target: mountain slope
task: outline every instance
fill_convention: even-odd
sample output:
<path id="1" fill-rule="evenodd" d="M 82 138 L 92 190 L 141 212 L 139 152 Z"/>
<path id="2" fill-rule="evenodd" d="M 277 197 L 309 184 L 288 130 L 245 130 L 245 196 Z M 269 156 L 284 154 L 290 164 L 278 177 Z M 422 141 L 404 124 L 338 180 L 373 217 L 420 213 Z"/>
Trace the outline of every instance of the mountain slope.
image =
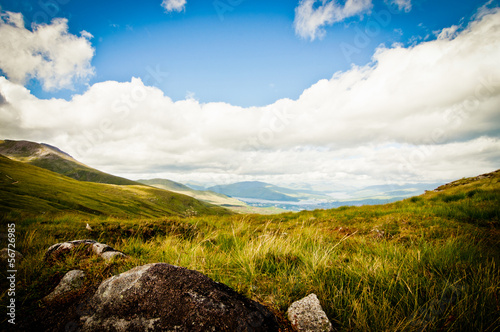
<path id="1" fill-rule="evenodd" d="M 122 185 L 137 185 L 137 182 L 102 172 L 77 161 L 68 154 L 55 147 L 46 144 L 42 144 L 26 141 L 0 140 L 0 154 L 8 157 L 14 160 L 26 163 L 46 169 L 72 178 L 81 181 Z"/>
<path id="2" fill-rule="evenodd" d="M 74 212 L 95 215 L 110 215 L 124 217 L 160 217 L 168 215 L 176 215 L 180 216 L 201 214 L 216 215 L 229 214 L 229 210 L 202 202 L 187 196 L 143 185 L 117 185 L 78 181 L 45 169 L 10 159 L 0 154 L 0 212 L 8 213 L 14 211 L 26 213 L 38 213 Z"/>
<path id="3" fill-rule="evenodd" d="M 272 214 L 282 212 L 285 210 L 274 208 L 262 208 L 250 206 L 239 200 L 216 192 L 204 190 L 196 190 L 182 184 L 166 179 L 151 179 L 149 180 L 138 180 L 137 182 L 155 187 L 190 196 L 198 200 L 223 207 L 239 213 L 249 213 Z"/>
<path id="4" fill-rule="evenodd" d="M 174 191 L 185 191 L 187 192 L 192 191 L 196 191 L 182 184 L 171 180 L 165 179 L 156 178 L 154 179 L 149 179 L 145 180 L 143 179 L 137 180 L 137 182 L 148 185 L 155 186 L 155 187 L 167 190 Z"/>

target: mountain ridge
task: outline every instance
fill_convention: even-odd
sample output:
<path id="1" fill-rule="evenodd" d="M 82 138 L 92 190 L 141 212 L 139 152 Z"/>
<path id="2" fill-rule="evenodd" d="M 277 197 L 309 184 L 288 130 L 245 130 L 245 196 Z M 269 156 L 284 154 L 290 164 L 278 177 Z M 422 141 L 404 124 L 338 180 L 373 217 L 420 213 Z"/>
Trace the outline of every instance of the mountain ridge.
<path id="1" fill-rule="evenodd" d="M 71 212 L 83 214 L 128 217 L 146 217 L 187 216 L 200 214 L 215 215 L 232 214 L 229 210 L 208 203 L 202 202 L 188 196 L 140 184 L 134 185 L 120 185 L 80 181 L 52 171 L 26 163 L 14 160 L 0 154 L 0 208 L 0 212 L 5 213 L 15 212 L 29 214 Z"/>
<path id="2" fill-rule="evenodd" d="M 72 178 L 79 181 L 102 183 L 121 185 L 138 185 L 139 183 L 128 179 L 112 175 L 98 170 L 88 166 L 78 161 L 65 152 L 54 146 L 44 143 L 39 143 L 22 140 L 21 141 L 9 140 L 0 140 L 0 154 L 15 160 L 43 168 Z"/>

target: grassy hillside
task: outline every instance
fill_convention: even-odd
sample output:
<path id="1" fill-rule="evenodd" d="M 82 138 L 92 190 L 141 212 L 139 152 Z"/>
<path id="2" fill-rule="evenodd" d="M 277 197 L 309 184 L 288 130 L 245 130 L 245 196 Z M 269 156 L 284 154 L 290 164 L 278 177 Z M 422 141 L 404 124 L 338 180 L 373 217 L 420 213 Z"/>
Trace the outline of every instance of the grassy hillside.
<path id="1" fill-rule="evenodd" d="M 500 325 L 500 195 L 500 172 L 458 181 L 422 195 L 386 205 L 338 208 L 268 216 L 254 215 L 202 216 L 129 219 L 64 215 L 55 217 L 43 216 L 24 218 L 15 212 L 5 216 L 3 223 L 16 222 L 18 248 L 25 257 L 19 268 L 23 273 L 18 275 L 19 317 L 40 317 L 38 324 L 50 324 L 50 318 L 58 310 L 64 310 L 64 304 L 55 307 L 41 305 L 40 299 L 49 293 L 66 272 L 74 268 L 82 269 L 90 275 L 85 284 L 90 290 L 103 279 L 136 266 L 152 262 L 165 262 L 197 270 L 270 307 L 282 318 L 283 330 L 287 329 L 285 314 L 290 303 L 312 293 L 316 294 L 337 331 L 496 331 Z M 43 263 L 43 253 L 53 243 L 82 238 L 92 238 L 108 244 L 130 255 L 130 259 L 109 264 L 95 257 L 84 259 L 72 256 L 54 266 Z M 94 231 L 84 229 L 87 221 Z M 0 301 L 5 305 L 5 293 Z M 2 274 L 0 282 L 6 283 Z"/>
<path id="2" fill-rule="evenodd" d="M 41 213 L 77 212 L 92 215 L 111 215 L 125 217 L 157 217 L 169 215 L 214 214 L 225 214 L 229 212 L 225 209 L 201 202 L 187 196 L 159 189 L 141 185 L 116 185 L 77 181 L 71 178 L 31 165 L 15 161 L 0 155 L 0 211 L 5 213 L 15 211 L 34 214 Z"/>
<path id="3" fill-rule="evenodd" d="M 122 185 L 137 185 L 138 183 L 124 178 L 108 174 L 92 168 L 79 162 L 66 153 L 53 146 L 26 141 L 4 140 L 0 142 L 0 153 L 14 160 L 23 162 L 49 170 L 72 178 L 81 181 Z"/>
<path id="4" fill-rule="evenodd" d="M 143 179 L 136 181 L 140 183 L 158 187 L 162 186 L 162 189 L 174 191 L 174 190 L 181 191 L 194 191 L 194 190 L 182 184 L 171 180 L 165 179 L 156 178 L 154 179 L 146 179 L 148 180 Z"/>

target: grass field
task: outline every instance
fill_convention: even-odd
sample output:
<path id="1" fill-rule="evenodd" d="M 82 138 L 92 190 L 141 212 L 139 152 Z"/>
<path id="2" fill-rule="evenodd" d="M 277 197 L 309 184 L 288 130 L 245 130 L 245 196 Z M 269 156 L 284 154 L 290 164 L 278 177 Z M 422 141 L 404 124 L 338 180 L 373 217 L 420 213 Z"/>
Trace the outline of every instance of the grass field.
<path id="1" fill-rule="evenodd" d="M 315 292 L 335 328 L 342 331 L 495 331 L 500 329 L 500 185 L 498 172 L 489 177 L 478 179 L 466 179 L 420 196 L 381 206 L 343 207 L 331 210 L 319 210 L 275 215 L 175 216 L 159 218 L 119 218 L 107 216 L 95 216 L 73 213 L 32 215 L 15 212 L 3 214 L 2 226 L 15 221 L 18 249 L 25 257 L 18 268 L 17 294 L 20 318 L 50 310 L 39 301 L 52 290 L 67 271 L 78 268 L 88 272 L 87 287 L 91 288 L 110 276 L 150 262 L 164 262 L 197 270 L 268 306 L 283 318 L 290 303 Z M 51 245 L 62 241 L 89 238 L 108 244 L 129 255 L 129 259 L 107 263 L 97 257 L 82 258 L 76 254 L 52 265 L 43 262 L 44 251 Z M 1 301 L 3 306 L 8 297 L 4 291 Z M 7 279 L 2 271 L 2 290 Z M 85 229 L 86 222 L 91 225 L 92 231 Z M 2 325 L 6 324 L 4 315 Z"/>

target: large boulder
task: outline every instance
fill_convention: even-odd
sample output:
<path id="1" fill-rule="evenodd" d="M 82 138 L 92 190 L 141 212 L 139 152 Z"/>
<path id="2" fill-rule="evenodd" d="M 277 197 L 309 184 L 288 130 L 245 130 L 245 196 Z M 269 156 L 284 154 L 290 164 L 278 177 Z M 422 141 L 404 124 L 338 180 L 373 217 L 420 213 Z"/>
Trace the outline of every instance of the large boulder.
<path id="1" fill-rule="evenodd" d="M 236 331 L 279 331 L 275 316 L 266 308 L 258 303 L 246 298 L 225 285 L 214 281 L 199 272 L 163 263 L 155 263 L 138 267 L 103 281 L 89 303 L 89 314 L 81 318 L 82 326 L 82 331 Z"/>
<path id="2" fill-rule="evenodd" d="M 45 254 L 45 261 L 52 261 L 56 260 L 65 255 L 77 249 L 81 249 L 88 254 L 92 253 L 102 257 L 104 259 L 109 261 L 114 257 L 126 257 L 126 255 L 121 252 L 116 250 L 110 246 L 105 244 L 100 243 L 94 240 L 85 239 L 87 240 L 77 240 L 60 243 L 55 244 L 50 247 Z"/>
<path id="3" fill-rule="evenodd" d="M 52 301 L 61 297 L 62 297 L 71 292 L 79 289 L 83 286 L 83 282 L 85 277 L 85 273 L 81 270 L 72 270 L 65 274 L 65 275 L 60 282 L 52 292 L 43 299 L 46 301 Z"/>
<path id="4" fill-rule="evenodd" d="M 306 297 L 293 303 L 288 310 L 288 317 L 294 329 L 299 332 L 328 332 L 333 331 L 333 327 L 326 314 L 323 310 L 317 297 L 314 292 Z"/>

